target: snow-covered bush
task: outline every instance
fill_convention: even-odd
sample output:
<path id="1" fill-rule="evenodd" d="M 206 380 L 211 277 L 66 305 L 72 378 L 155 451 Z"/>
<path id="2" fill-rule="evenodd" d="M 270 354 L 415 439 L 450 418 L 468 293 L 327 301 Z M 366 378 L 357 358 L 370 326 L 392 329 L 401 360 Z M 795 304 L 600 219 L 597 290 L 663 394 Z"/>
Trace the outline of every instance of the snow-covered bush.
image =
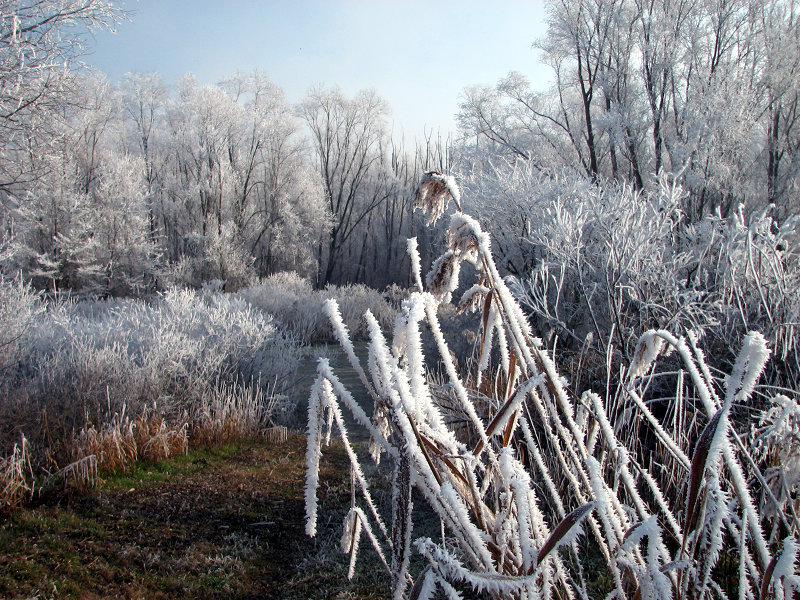
<path id="1" fill-rule="evenodd" d="M 733 349 L 750 328 L 761 330 L 770 342 L 777 359 L 771 368 L 784 384 L 794 382 L 790 372 L 798 372 L 798 337 L 795 324 L 800 320 L 800 264 L 796 248 L 796 218 L 777 223 L 769 211 L 748 215 L 742 207 L 725 219 L 717 213 L 689 225 L 683 211 L 684 190 L 663 176 L 651 191 L 638 191 L 627 185 L 593 180 L 576 174 L 544 175 L 523 164 L 496 168 L 491 175 L 474 176 L 468 182 L 473 208 L 492 233 L 499 264 L 516 277 L 511 289 L 535 318 L 533 324 L 541 336 L 559 336 L 561 347 L 579 351 L 591 332 L 597 350 L 603 351 L 610 338 L 627 359 L 631 359 L 639 333 L 649 328 L 665 329 L 677 334 L 688 330 L 703 330 L 714 350 L 721 354 Z M 731 353 L 719 359 L 733 361 Z"/>
<path id="2" fill-rule="evenodd" d="M 229 419 L 225 415 L 242 408 L 241 420 L 252 422 L 253 402 L 259 402 L 266 416 L 268 404 L 265 392 L 280 393 L 295 371 L 300 350 L 294 338 L 274 323 L 270 316 L 253 308 L 243 300 L 227 294 L 199 294 L 190 290 L 172 290 L 152 301 L 134 300 L 87 301 L 54 303 L 37 315 L 21 340 L 18 364 L 4 372 L 3 385 L 7 395 L 0 414 L 4 446 L 17 441 L 11 433 L 22 430 L 27 435 L 34 452 L 49 446 L 55 453 L 83 428 L 100 428 L 127 413 L 133 420 L 145 411 L 175 423 L 195 424 Z M 251 398 L 252 402 L 236 401 L 236 396 Z"/>
<path id="3" fill-rule="evenodd" d="M 271 315 L 298 336 L 303 343 L 310 344 L 334 341 L 333 332 L 322 310 L 323 305 L 327 299 L 334 298 L 339 302 L 345 322 L 353 333 L 359 338 L 366 337 L 366 332 L 362 319 L 364 312 L 369 309 L 383 326 L 388 326 L 394 318 L 396 312 L 380 292 L 361 284 L 354 284 L 342 286 L 329 285 L 323 290 L 313 290 L 310 282 L 293 272 L 277 273 L 264 279 L 260 283 L 241 290 L 238 295 L 255 307 Z"/>
<path id="4" fill-rule="evenodd" d="M 798 498 L 783 503 L 769 494 L 768 482 L 730 413 L 749 402 L 771 353 L 766 339 L 755 331 L 742 337 L 739 355 L 726 378 L 714 377 L 693 334 L 684 338 L 656 328 L 639 337 L 629 367 L 613 365 L 618 385 L 606 387 L 605 398 L 589 390 L 577 398 L 532 330 L 493 260 L 490 237 L 474 219 L 460 211 L 451 216 L 447 252 L 433 264 L 426 291 L 411 292 L 396 320 L 391 344 L 370 312 L 365 315 L 370 336 L 367 370 L 358 361 L 335 300 L 325 306 L 341 345 L 375 403 L 370 418 L 322 358 L 309 400 L 306 492 L 307 534 L 315 536 L 319 509 L 317 491 L 323 446 L 338 434 L 352 465 L 352 507 L 345 520 L 342 548 L 351 554 L 351 575 L 361 537 L 375 549 L 390 578 L 393 599 L 431 599 L 439 590 L 448 598 L 460 598 L 464 588 L 495 598 L 722 598 L 789 597 L 800 590 L 795 568 L 800 521 L 791 508 Z M 478 281 L 460 295 L 459 308 L 480 310 L 479 360 L 473 373 L 458 373 L 437 318 L 438 307 L 454 290 L 453 281 L 464 264 L 473 266 Z M 391 515 L 380 514 L 341 415 L 344 406 L 370 435 L 370 457 L 377 463 L 384 457 L 394 470 Z M 412 488 L 434 511 L 441 521 L 442 539 L 420 538 L 413 542 Z M 665 377 L 676 385 L 665 416 L 651 411 L 654 383 Z M 440 366 L 422 353 L 421 328 L 429 329 L 439 348 Z M 436 188 L 427 204 L 439 213 L 450 192 Z M 414 548 L 428 565 L 413 576 L 408 562 Z M 759 512 L 754 499 L 764 491 L 774 510 Z M 659 368 L 660 356 L 673 352 L 680 367 Z M 429 375 L 434 370 L 446 373 L 444 385 L 434 385 Z M 588 571 L 589 555 L 604 565 L 602 573 Z M 737 573 L 728 578 L 720 567 L 722 555 Z M 774 529 L 774 544 L 764 534 Z M 412 278 L 421 289 L 421 273 Z M 766 421 L 782 420 L 771 412 Z"/>
<path id="5" fill-rule="evenodd" d="M 21 279 L 11 280 L 0 277 L 0 374 L 14 368 L 19 358 L 20 345 L 30 326 L 42 308 L 38 296 Z"/>

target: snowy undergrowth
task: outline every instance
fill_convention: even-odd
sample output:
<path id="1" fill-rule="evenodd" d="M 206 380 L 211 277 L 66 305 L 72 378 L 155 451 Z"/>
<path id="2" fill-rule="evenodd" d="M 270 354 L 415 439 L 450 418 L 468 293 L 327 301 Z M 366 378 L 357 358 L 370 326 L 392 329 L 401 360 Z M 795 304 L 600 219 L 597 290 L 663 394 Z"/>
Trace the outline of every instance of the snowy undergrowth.
<path id="1" fill-rule="evenodd" d="M 640 333 L 653 327 L 678 334 L 691 329 L 704 331 L 704 345 L 720 360 L 732 360 L 741 339 L 752 329 L 763 333 L 774 353 L 767 372 L 770 382 L 796 388 L 800 374 L 800 337 L 797 326 L 800 317 L 800 255 L 797 251 L 798 216 L 778 219 L 774 205 L 756 213 L 741 205 L 724 215 L 717 211 L 691 223 L 686 209 L 687 190 L 664 174 L 644 190 L 611 181 L 596 182 L 590 177 L 568 173 L 542 174 L 529 164 L 500 165 L 490 173 L 477 173 L 466 182 L 473 201 L 468 204 L 494 238 L 497 261 L 515 276 L 514 293 L 532 316 L 534 330 L 566 352 L 590 354 L 588 364 L 597 366 L 595 379 L 603 377 L 605 345 L 611 337 L 616 348 L 628 358 L 632 357 Z M 585 367 L 579 380 L 589 383 L 592 376 Z M 564 373 L 579 383 L 578 379 L 565 364 Z"/>
<path id="2" fill-rule="evenodd" d="M 694 335 L 683 338 L 661 329 L 642 335 L 629 370 L 614 371 L 619 384 L 600 395 L 589 391 L 576 398 L 540 341 L 534 337 L 520 307 L 500 277 L 492 257 L 490 239 L 475 220 L 459 211 L 451 217 L 447 250 L 427 278 L 427 290 L 416 289 L 403 304 L 390 342 L 371 313 L 364 314 L 370 337 L 367 368 L 359 363 L 335 301 L 325 304 L 336 335 L 374 401 L 374 414 L 368 418 L 323 358 L 309 400 L 306 497 L 307 533 L 315 536 L 318 513 L 317 491 L 323 448 L 335 434 L 341 438 L 352 463 L 352 508 L 346 517 L 343 547 L 354 559 L 359 547 L 372 546 L 385 564 L 394 599 L 460 598 L 466 589 L 495 598 L 623 598 L 663 600 L 671 598 L 788 598 L 800 591 L 796 569 L 798 528 L 796 487 L 777 497 L 773 490 L 778 477 L 795 486 L 778 462 L 764 473 L 764 460 L 732 411 L 747 406 L 771 352 L 763 335 L 753 331 L 744 336 L 737 360 L 727 377 L 714 377 Z M 480 359 L 472 373 L 458 373 L 436 318 L 439 304 L 455 292 L 455 279 L 461 264 L 473 265 L 478 281 L 461 296 L 459 307 L 481 311 Z M 369 432 L 372 461 L 386 460 L 394 471 L 392 513 L 380 515 L 343 421 L 342 410 L 349 410 L 358 424 Z M 796 400 L 779 395 L 761 421 L 760 441 L 791 439 L 796 427 Z M 421 183 L 416 203 L 439 216 L 448 197 L 459 197 L 452 179 L 430 172 Z M 443 539 L 413 539 L 411 488 L 415 488 L 441 520 Z M 648 393 L 655 379 L 669 376 L 677 385 L 666 416 L 652 414 Z M 584 568 L 586 543 L 587 539 L 606 568 L 608 586 L 600 591 Z M 420 344 L 423 326 L 435 338 L 443 365 L 428 365 Z M 658 364 L 665 353 L 677 354 L 681 367 L 666 374 Z M 417 551 L 428 565 L 419 573 L 410 573 L 409 558 Z M 446 372 L 445 384 L 434 386 L 427 373 L 433 369 Z M 732 584 L 721 568 L 723 557 L 737 582 Z"/>
<path id="3" fill-rule="evenodd" d="M 4 345 L 4 362 L 0 384 L 5 399 L 0 408 L 0 440 L 4 453 L 14 456 L 13 447 L 25 448 L 33 466 L 29 473 L 94 456 L 99 467 L 117 471 L 138 458 L 161 458 L 184 450 L 188 443 L 221 443 L 252 434 L 270 425 L 271 397 L 283 391 L 295 371 L 301 347 L 271 317 L 230 294 L 172 290 L 152 301 L 134 300 L 83 301 L 44 304 L 25 287 L 1 281 L 5 295 L 18 296 L 17 335 Z"/>
<path id="4" fill-rule="evenodd" d="M 284 272 L 267 277 L 257 284 L 239 291 L 238 296 L 246 300 L 253 306 L 271 315 L 284 326 L 289 329 L 305 344 L 318 344 L 336 341 L 332 330 L 322 308 L 326 300 L 333 298 L 337 300 L 344 319 L 352 334 L 359 338 L 365 338 L 367 333 L 361 321 L 363 315 L 368 309 L 384 327 L 390 326 L 395 316 L 396 312 L 380 292 L 361 284 L 353 284 L 340 286 L 330 285 L 322 290 L 314 290 L 310 281 L 292 272 Z"/>

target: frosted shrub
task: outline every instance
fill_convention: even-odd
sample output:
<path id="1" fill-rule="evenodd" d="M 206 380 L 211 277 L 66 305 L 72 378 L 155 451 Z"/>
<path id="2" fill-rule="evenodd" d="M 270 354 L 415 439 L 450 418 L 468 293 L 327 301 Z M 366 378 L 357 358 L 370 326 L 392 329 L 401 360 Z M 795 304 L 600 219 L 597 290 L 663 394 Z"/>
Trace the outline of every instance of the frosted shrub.
<path id="1" fill-rule="evenodd" d="M 121 416 L 128 415 L 132 423 L 144 413 L 169 422 L 168 430 L 178 430 L 186 423 L 252 432 L 265 425 L 268 418 L 267 392 L 281 393 L 294 373 L 299 355 L 298 343 L 268 316 L 241 299 L 223 294 L 200 295 L 190 290 L 172 290 L 154 301 L 128 300 L 54 303 L 37 316 L 22 339 L 22 359 L 15 369 L 5 372 L 5 387 L 11 391 L 0 418 L 5 444 L 11 431 L 25 430 L 33 447 L 39 452 L 47 448 L 56 453 L 72 455 L 63 445 L 83 430 L 103 437 L 106 424 L 118 430 L 127 426 Z M 160 437 L 159 426 L 148 416 L 151 438 Z M 230 434 L 207 433 L 207 438 L 233 438 Z"/>
<path id="2" fill-rule="evenodd" d="M 361 324 L 361 316 L 369 309 L 384 326 L 388 326 L 394 318 L 396 312 L 380 292 L 361 284 L 340 286 L 330 285 L 323 290 L 314 291 L 310 282 L 294 273 L 279 273 L 263 280 L 258 284 L 241 290 L 238 295 L 246 300 L 253 306 L 271 315 L 286 327 L 291 330 L 306 344 L 323 343 L 335 340 L 329 323 L 322 311 L 323 303 L 330 298 L 335 298 L 339 302 L 345 322 L 354 334 L 361 339 L 367 335 Z"/>
<path id="3" fill-rule="evenodd" d="M 748 214 L 743 206 L 728 216 L 712 215 L 689 225 L 684 212 L 686 192 L 663 176 L 646 192 L 608 181 L 596 182 L 576 174 L 543 175 L 524 164 L 497 167 L 492 173 L 468 180 L 474 208 L 496 240 L 495 249 L 502 269 L 516 278 L 512 289 L 533 318 L 534 327 L 550 341 L 558 336 L 561 347 L 579 353 L 591 332 L 594 348 L 602 353 L 611 336 L 617 349 L 630 359 L 639 333 L 649 328 L 664 329 L 677 334 L 690 329 L 705 331 L 706 341 L 726 361 L 734 358 L 727 354 L 750 329 L 762 330 L 774 350 L 776 360 L 770 366 L 770 376 L 785 385 L 796 385 L 799 369 L 797 323 L 800 316 L 800 297 L 795 292 L 800 281 L 795 218 L 776 223 L 770 211 Z"/>
<path id="4" fill-rule="evenodd" d="M 0 276 L 0 372 L 14 368 L 16 363 L 19 359 L 19 351 L 21 342 L 30 326 L 42 308 L 38 297 L 21 279 L 9 280 Z"/>
<path id="5" fill-rule="evenodd" d="M 727 378 L 714 379 L 694 336 L 684 339 L 662 329 L 647 332 L 634 347 L 631 370 L 620 369 L 616 396 L 608 386 L 605 397 L 588 391 L 577 398 L 532 330 L 493 261 L 490 238 L 476 220 L 459 211 L 451 216 L 446 253 L 434 264 L 426 290 L 411 293 L 397 318 L 390 342 L 370 312 L 364 315 L 370 338 L 367 368 L 359 363 L 335 300 L 325 306 L 338 339 L 375 403 L 371 417 L 359 406 L 323 358 L 309 398 L 306 491 L 307 534 L 316 535 L 320 508 L 317 496 L 322 455 L 333 434 L 341 439 L 352 467 L 353 505 L 344 522 L 343 548 L 354 563 L 359 547 L 373 547 L 386 569 L 394 599 L 460 598 L 466 588 L 493 598 L 636 598 L 649 599 L 742 597 L 790 597 L 800 584 L 795 568 L 798 517 L 774 497 L 772 514 L 757 510 L 755 499 L 768 485 L 756 459 L 737 432 L 730 412 L 748 403 L 770 356 L 768 342 L 758 332 L 749 333 Z M 481 315 L 477 362 L 472 373 L 458 373 L 436 316 L 442 299 L 453 293 L 461 310 L 477 309 Z M 387 462 L 393 471 L 391 514 L 380 514 L 341 414 L 345 408 L 369 434 L 371 460 Z M 442 539 L 413 538 L 412 488 L 429 505 L 441 521 Z M 665 418 L 650 410 L 653 381 L 670 376 L 677 386 Z M 478 281 L 459 295 L 451 282 L 458 267 L 472 268 Z M 422 352 L 421 333 L 425 327 L 435 339 L 442 364 L 434 366 Z M 586 547 L 605 565 L 606 587 L 597 592 L 599 574 L 585 570 Z M 451 191 L 442 185 L 424 205 L 433 214 L 441 214 Z M 738 589 L 731 589 L 719 560 L 736 556 Z M 661 372 L 658 364 L 666 351 L 676 354 L 680 369 Z M 411 553 L 418 552 L 427 566 L 419 573 L 410 572 Z M 443 386 L 434 385 L 428 375 L 434 369 L 447 375 Z M 764 537 L 774 527 L 776 544 Z M 458 426 L 448 416 L 459 411 Z M 448 397 L 447 415 L 439 400 Z"/>

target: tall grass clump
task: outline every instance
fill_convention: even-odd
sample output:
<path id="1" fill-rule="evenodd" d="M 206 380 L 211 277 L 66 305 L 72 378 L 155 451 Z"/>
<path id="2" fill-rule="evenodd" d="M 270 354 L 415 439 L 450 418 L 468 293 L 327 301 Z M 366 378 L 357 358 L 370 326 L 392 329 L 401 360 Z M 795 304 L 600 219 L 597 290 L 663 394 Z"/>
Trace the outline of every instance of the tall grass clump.
<path id="1" fill-rule="evenodd" d="M 14 342 L 13 363 L 8 361 L 0 382 L 5 399 L 0 408 L 0 441 L 4 455 L 13 455 L 13 446 L 24 434 L 33 472 L 47 473 L 93 455 L 99 469 L 120 470 L 139 458 L 156 460 L 185 450 L 190 443 L 222 443 L 253 434 L 269 426 L 272 397 L 284 391 L 295 371 L 300 349 L 294 337 L 276 324 L 271 317 L 234 296 L 216 293 L 199 294 L 190 290 L 172 290 L 151 301 L 126 299 L 101 301 L 55 302 L 28 311 L 32 316 Z"/>
<path id="2" fill-rule="evenodd" d="M 797 479 L 774 460 L 758 455 L 758 440 L 790 438 L 784 406 L 798 398 L 770 397 L 758 431 L 751 436 L 746 416 L 771 351 L 765 337 L 753 330 L 742 337 L 737 357 L 725 376 L 714 375 L 694 333 L 681 337 L 659 328 L 641 334 L 629 365 L 614 363 L 614 348 L 609 349 L 608 377 L 619 380 L 599 394 L 588 390 L 577 397 L 530 326 L 493 260 L 490 238 L 476 220 L 459 210 L 450 219 L 446 249 L 424 281 L 418 269 L 412 276 L 418 287 L 403 304 L 389 341 L 369 311 L 364 317 L 370 336 L 367 368 L 359 363 L 335 301 L 325 305 L 337 336 L 375 404 L 370 418 L 323 358 L 309 398 L 306 491 L 307 534 L 316 535 L 319 508 L 317 492 L 323 449 L 333 435 L 340 437 L 351 463 L 352 506 L 345 519 L 342 548 L 351 554 L 351 575 L 361 539 L 375 550 L 386 570 L 394 599 L 460 598 L 466 590 L 491 598 L 619 598 L 664 600 L 674 598 L 788 598 L 800 591 L 796 568 L 798 532 L 796 487 L 782 498 L 774 493 L 776 476 L 788 483 Z M 478 310 L 481 317 L 477 358 L 469 372 L 458 372 L 438 322 L 437 309 L 458 291 L 458 273 L 464 267 L 475 272 L 476 282 L 457 296 L 459 310 Z M 380 513 L 343 419 L 344 408 L 369 432 L 371 461 L 387 461 L 393 472 L 391 513 Z M 435 219 L 459 192 L 452 178 L 428 172 L 417 193 L 417 202 Z M 413 491 L 429 505 L 441 522 L 442 538 L 414 537 Z M 425 327 L 436 340 L 441 365 L 422 354 L 421 336 Z M 651 411 L 654 392 L 662 396 L 666 380 L 673 385 L 665 414 Z M 425 566 L 413 574 L 409 561 L 414 552 L 422 556 Z M 446 381 L 433 384 L 432 371 L 446 373 Z M 666 354 L 675 357 L 666 369 L 660 367 Z"/>

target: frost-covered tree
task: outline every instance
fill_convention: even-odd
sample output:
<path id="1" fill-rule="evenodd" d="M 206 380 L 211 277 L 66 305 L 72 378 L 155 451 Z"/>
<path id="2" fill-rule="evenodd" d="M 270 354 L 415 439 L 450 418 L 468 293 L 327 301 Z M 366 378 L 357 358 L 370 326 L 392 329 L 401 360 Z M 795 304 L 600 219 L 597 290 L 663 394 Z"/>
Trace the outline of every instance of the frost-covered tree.
<path id="1" fill-rule="evenodd" d="M 62 109 L 75 82 L 72 66 L 82 51 L 83 36 L 90 30 L 111 26 L 119 18 L 119 12 L 104 0 L 3 0 L 0 4 L 0 147 L 0 188 L 5 192 L 13 191 L 14 186 L 37 177 L 43 165 L 24 160 L 22 153 L 39 150 L 31 136 L 34 130 L 47 129 L 50 115 Z"/>
<path id="2" fill-rule="evenodd" d="M 689 193 L 685 198 L 686 218 L 697 220 L 719 208 L 726 216 L 744 201 L 752 211 L 776 203 L 783 218 L 792 213 L 798 184 L 796 115 L 800 45 L 797 23 L 800 7 L 792 0 L 727 0 L 719 2 L 661 0 L 654 2 L 635 0 L 548 1 L 548 32 L 536 45 L 555 76 L 553 88 L 534 92 L 523 75 L 512 73 L 494 87 L 468 87 L 458 119 L 464 133 L 486 151 L 472 159 L 476 164 L 525 159 L 541 170 L 575 169 L 591 176 L 626 181 L 637 189 L 656 188 L 661 170 L 676 176 Z"/>
<path id="3" fill-rule="evenodd" d="M 338 88 L 313 90 L 300 105 L 300 113 L 310 129 L 312 141 L 328 207 L 332 220 L 328 236 L 320 250 L 320 286 L 331 281 L 346 246 L 360 226 L 387 197 L 380 180 L 384 174 L 380 168 L 387 138 L 386 118 L 388 111 L 387 104 L 372 91 L 361 92 L 350 100 Z"/>
<path id="4" fill-rule="evenodd" d="M 153 265 L 157 250 L 148 234 L 145 199 L 144 170 L 142 163 L 119 146 L 121 124 L 117 94 L 101 77 L 82 77 L 79 89 L 72 93 L 70 107 L 63 110 L 57 123 L 58 135 L 51 141 L 48 167 L 35 185 L 28 189 L 18 207 L 13 211 L 17 265 L 35 278 L 39 285 L 55 291 L 67 289 L 83 293 L 119 294 L 139 292 L 152 283 Z"/>

